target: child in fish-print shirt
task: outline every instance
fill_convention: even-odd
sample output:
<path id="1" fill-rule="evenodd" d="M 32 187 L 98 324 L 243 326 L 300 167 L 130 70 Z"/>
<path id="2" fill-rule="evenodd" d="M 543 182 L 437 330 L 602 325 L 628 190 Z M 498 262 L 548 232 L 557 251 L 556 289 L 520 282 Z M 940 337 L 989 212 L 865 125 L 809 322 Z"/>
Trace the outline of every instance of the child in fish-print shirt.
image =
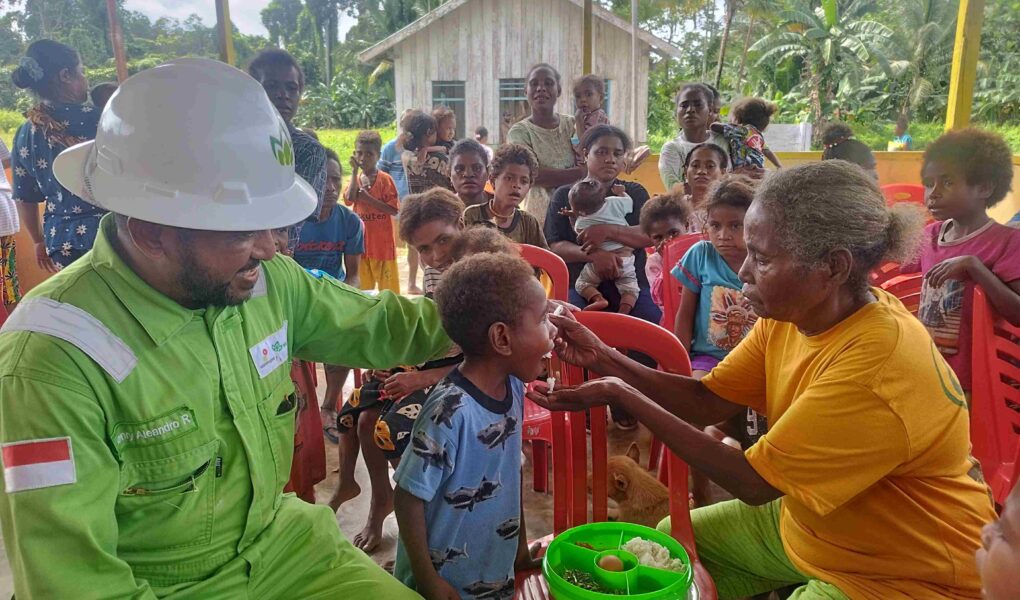
<path id="1" fill-rule="evenodd" d="M 462 348 L 465 361 L 432 391 L 413 427 L 412 438 L 396 472 L 395 508 L 400 532 L 394 575 L 427 599 L 458 597 L 508 599 L 513 597 L 515 569 L 527 570 L 539 566 L 528 547 L 521 501 L 521 435 L 524 382 L 537 379 L 544 369 L 544 357 L 552 351 L 555 328 L 549 323 L 547 298 L 531 267 L 517 257 L 484 253 L 462 259 L 445 272 L 435 295 L 446 333 Z"/>

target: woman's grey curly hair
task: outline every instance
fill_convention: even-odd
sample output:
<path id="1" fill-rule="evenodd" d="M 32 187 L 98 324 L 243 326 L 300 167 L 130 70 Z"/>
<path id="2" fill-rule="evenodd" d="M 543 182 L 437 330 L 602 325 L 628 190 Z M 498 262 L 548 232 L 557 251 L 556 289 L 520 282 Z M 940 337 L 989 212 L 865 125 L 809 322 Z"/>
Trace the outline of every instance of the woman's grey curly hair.
<path id="1" fill-rule="evenodd" d="M 782 170 L 766 178 L 756 193 L 755 204 L 772 216 L 775 230 L 783 246 L 797 261 L 807 265 L 817 264 L 835 251 L 846 248 L 854 259 L 849 284 L 858 291 L 866 288 L 869 272 L 883 261 L 906 262 L 916 257 L 919 250 L 924 223 L 924 215 L 920 208 L 907 202 L 888 207 L 876 182 L 855 165 L 841 161 L 821 161 Z"/>

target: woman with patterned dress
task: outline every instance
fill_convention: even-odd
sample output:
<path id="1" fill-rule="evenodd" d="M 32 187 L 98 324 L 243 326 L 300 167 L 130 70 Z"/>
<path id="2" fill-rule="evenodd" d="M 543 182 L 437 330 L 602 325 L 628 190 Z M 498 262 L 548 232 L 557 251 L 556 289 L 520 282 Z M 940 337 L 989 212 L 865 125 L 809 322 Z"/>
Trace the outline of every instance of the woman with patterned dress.
<path id="1" fill-rule="evenodd" d="M 23 224 L 34 242 L 36 260 L 44 271 L 55 272 L 69 265 L 91 249 L 97 232 L 100 218 L 106 211 L 84 201 L 61 186 L 53 175 L 52 164 L 57 155 L 67 147 L 95 138 L 99 113 L 92 104 L 86 104 L 89 88 L 78 53 L 72 48 L 58 42 L 43 39 L 32 43 L 11 76 L 16 87 L 30 89 L 40 102 L 25 114 L 27 121 L 16 131 L 12 156 L 13 192 Z M 36 204 L 45 203 L 45 213 L 41 224 Z"/>

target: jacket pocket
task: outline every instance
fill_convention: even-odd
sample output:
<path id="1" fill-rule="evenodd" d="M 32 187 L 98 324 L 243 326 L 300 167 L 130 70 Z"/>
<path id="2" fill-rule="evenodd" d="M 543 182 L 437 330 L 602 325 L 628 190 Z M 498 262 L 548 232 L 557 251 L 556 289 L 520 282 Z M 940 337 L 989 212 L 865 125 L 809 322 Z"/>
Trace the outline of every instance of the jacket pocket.
<path id="1" fill-rule="evenodd" d="M 217 439 L 197 447 L 158 459 L 124 463 L 121 475 L 122 490 L 117 500 L 115 511 L 119 528 L 119 551 L 127 553 L 204 546 L 211 542 L 216 494 L 216 477 L 219 443 Z"/>
<path id="2" fill-rule="evenodd" d="M 274 388 L 273 392 L 259 404 L 259 416 L 266 433 L 275 471 L 274 507 L 279 504 L 281 494 L 290 477 L 294 451 L 295 437 L 295 424 L 299 400 L 293 381 L 288 377 Z"/>

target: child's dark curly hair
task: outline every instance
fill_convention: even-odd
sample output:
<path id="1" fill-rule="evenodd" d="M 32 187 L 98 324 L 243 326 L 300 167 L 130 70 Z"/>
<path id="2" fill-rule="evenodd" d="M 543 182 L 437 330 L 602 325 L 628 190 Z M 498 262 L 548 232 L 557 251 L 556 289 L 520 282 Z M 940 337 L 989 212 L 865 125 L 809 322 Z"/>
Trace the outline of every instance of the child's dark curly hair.
<path id="1" fill-rule="evenodd" d="M 517 144 L 504 144 L 495 151 L 489 170 L 491 179 L 495 180 L 505 169 L 509 164 L 523 165 L 528 167 L 533 180 L 536 175 L 539 167 L 536 157 L 531 149 L 523 145 Z"/>
<path id="2" fill-rule="evenodd" d="M 995 133 L 975 128 L 966 128 L 945 133 L 929 145 L 924 153 L 922 169 L 930 162 L 935 161 L 954 166 L 962 173 L 968 185 L 987 184 L 992 185 L 992 191 L 986 202 L 986 207 L 992 207 L 1001 201 L 1011 189 L 1013 174 L 1012 154 L 1008 145 L 1002 137 Z"/>
<path id="3" fill-rule="evenodd" d="M 381 152 L 382 142 L 381 136 L 377 131 L 371 130 L 365 130 L 358 133 L 355 144 L 365 146 L 373 150 L 377 153 Z"/>
<path id="4" fill-rule="evenodd" d="M 452 243 L 450 252 L 452 258 L 455 262 L 467 256 L 484 253 L 518 255 L 513 243 L 495 228 L 482 225 L 478 225 L 462 231 Z"/>
<path id="5" fill-rule="evenodd" d="M 709 213 L 713 208 L 722 206 L 735 208 L 746 211 L 750 206 L 753 200 L 755 191 L 755 182 L 746 176 L 736 174 L 728 174 L 719 180 L 710 192 L 705 207 Z"/>
<path id="6" fill-rule="evenodd" d="M 488 332 L 493 323 L 501 322 L 512 326 L 517 324 L 528 308 L 529 297 L 527 292 L 535 279 L 533 269 L 520 258 L 504 254 L 482 253 L 467 257 L 457 262 L 444 273 L 442 280 L 435 292 L 435 298 L 444 328 L 452 341 L 460 346 L 466 356 L 485 356 L 491 351 Z"/>
<path id="7" fill-rule="evenodd" d="M 435 187 L 421 193 L 407 196 L 403 202 L 399 212 L 399 234 L 402 240 L 409 243 L 412 235 L 420 228 L 430 222 L 438 221 L 449 224 L 457 224 L 461 219 L 465 207 L 459 198 L 452 192 L 442 187 Z"/>
<path id="8" fill-rule="evenodd" d="M 432 112 L 432 117 L 436 120 L 437 124 L 448 119 L 456 119 L 456 113 L 450 108 L 444 105 L 439 106 L 434 108 Z"/>
<path id="9" fill-rule="evenodd" d="M 668 193 L 653 197 L 643 205 L 640 214 L 639 224 L 643 233 L 650 235 L 651 228 L 654 223 L 674 219 L 686 225 L 689 219 L 690 213 L 689 204 L 685 201 L 682 193 Z"/>
<path id="10" fill-rule="evenodd" d="M 601 98 L 605 99 L 605 85 L 602 79 L 596 75 L 588 74 L 577 79 L 573 82 L 572 91 L 575 95 L 579 89 L 586 85 L 590 85 L 593 89 Z"/>
<path id="11" fill-rule="evenodd" d="M 838 144 L 844 141 L 852 138 L 854 134 L 850 126 L 842 122 L 833 122 L 826 125 L 822 130 L 820 137 L 823 145 L 827 148 Z"/>
<path id="12" fill-rule="evenodd" d="M 731 114 L 737 123 L 747 125 L 751 125 L 760 131 L 764 131 L 770 123 L 771 116 L 778 111 L 777 105 L 760 98 L 751 97 L 740 100 L 733 105 Z"/>
<path id="13" fill-rule="evenodd" d="M 437 131 L 437 120 L 431 115 L 419 110 L 416 110 L 403 119 L 401 123 L 401 128 L 409 137 L 404 146 L 406 150 L 416 151 L 423 145 L 423 141 L 430 131 Z"/>

